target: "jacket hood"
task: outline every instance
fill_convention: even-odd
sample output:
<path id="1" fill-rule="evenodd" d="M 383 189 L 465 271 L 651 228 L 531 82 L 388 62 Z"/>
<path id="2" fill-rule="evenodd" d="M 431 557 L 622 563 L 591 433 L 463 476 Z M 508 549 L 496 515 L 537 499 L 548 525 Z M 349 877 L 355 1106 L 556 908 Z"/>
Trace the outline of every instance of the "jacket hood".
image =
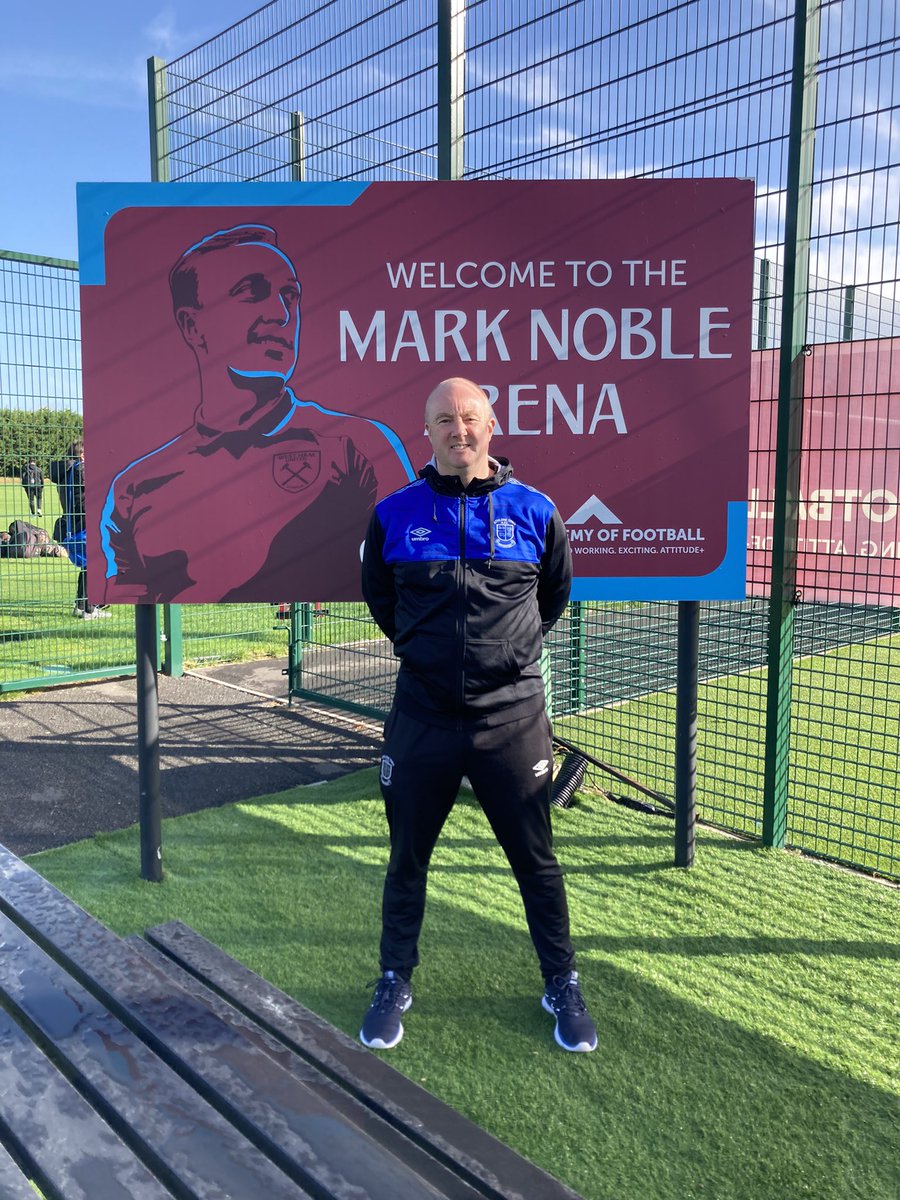
<path id="1" fill-rule="evenodd" d="M 513 477 L 513 469 L 508 459 L 491 457 L 490 464 L 493 469 L 491 475 L 484 479 L 476 479 L 466 486 L 457 475 L 443 475 L 438 472 L 433 459 L 418 473 L 420 478 L 425 480 L 435 492 L 448 495 L 479 495 L 494 491 Z"/>

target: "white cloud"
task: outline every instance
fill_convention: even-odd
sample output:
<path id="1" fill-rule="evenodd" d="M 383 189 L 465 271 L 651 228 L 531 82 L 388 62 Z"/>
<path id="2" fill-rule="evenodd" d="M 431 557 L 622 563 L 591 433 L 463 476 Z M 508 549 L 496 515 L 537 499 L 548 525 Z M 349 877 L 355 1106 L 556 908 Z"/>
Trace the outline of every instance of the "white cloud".
<path id="1" fill-rule="evenodd" d="M 173 51 L 183 48 L 186 43 L 184 36 L 178 34 L 176 27 L 176 16 L 172 6 L 167 6 L 153 15 L 150 19 L 141 29 L 141 36 L 146 40 L 146 44 L 152 48 L 152 53 L 163 58 L 168 57 Z"/>
<path id="2" fill-rule="evenodd" d="M 68 55 L 38 52 L 17 54 L 0 54 L 0 91 L 12 92 L 18 97 L 31 97 L 64 101 L 101 107 L 118 107 L 135 108 L 146 104 L 146 69 L 142 62 L 134 60 L 117 63 L 88 61 Z"/>

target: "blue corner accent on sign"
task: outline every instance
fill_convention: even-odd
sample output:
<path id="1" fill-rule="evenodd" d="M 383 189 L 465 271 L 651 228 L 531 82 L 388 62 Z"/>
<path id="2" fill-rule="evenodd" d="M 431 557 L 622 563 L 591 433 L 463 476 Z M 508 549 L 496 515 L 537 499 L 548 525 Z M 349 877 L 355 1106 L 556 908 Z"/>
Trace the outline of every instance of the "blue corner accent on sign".
<path id="1" fill-rule="evenodd" d="M 748 506 L 746 501 L 730 501 L 728 505 L 727 546 L 725 556 L 719 566 L 706 575 L 671 577 L 583 577 L 573 579 L 571 600 L 639 601 L 724 600 L 744 600 L 746 596 L 746 577 Z"/>
<path id="2" fill-rule="evenodd" d="M 340 206 L 351 206 L 369 186 L 366 182 L 329 181 L 318 183 L 287 182 L 275 183 L 245 182 L 223 183 L 79 183 L 76 188 L 80 279 L 82 286 L 96 286 L 105 284 L 104 234 L 107 223 L 119 210 L 136 207 L 193 207 Z"/>

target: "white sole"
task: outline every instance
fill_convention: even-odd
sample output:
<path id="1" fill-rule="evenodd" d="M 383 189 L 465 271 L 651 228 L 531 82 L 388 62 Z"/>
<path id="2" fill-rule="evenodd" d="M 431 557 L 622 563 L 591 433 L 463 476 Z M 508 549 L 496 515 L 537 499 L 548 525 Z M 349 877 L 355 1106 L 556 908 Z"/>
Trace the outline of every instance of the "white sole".
<path id="1" fill-rule="evenodd" d="M 378 1038 L 368 1041 L 364 1036 L 362 1029 L 360 1030 L 359 1037 L 361 1043 L 371 1049 L 388 1050 L 396 1047 L 402 1039 L 405 1031 L 402 1022 L 399 1024 L 399 1031 L 397 1037 L 392 1041 L 388 1043 Z M 408 1011 L 412 1004 L 412 996 L 401 1010 L 404 1013 Z"/>
<path id="2" fill-rule="evenodd" d="M 401 1022 L 397 1038 L 389 1043 L 377 1038 L 369 1041 L 364 1037 L 362 1030 L 360 1031 L 359 1038 L 362 1044 L 371 1049 L 388 1050 L 396 1047 L 402 1039 L 405 1031 Z"/>
<path id="3" fill-rule="evenodd" d="M 591 1044 L 585 1042 L 581 1042 L 574 1046 L 566 1043 L 561 1039 L 559 1032 L 559 1024 L 557 1019 L 554 1031 L 554 1039 L 559 1046 L 566 1051 L 580 1053 L 588 1053 L 594 1051 L 597 1045 L 597 1039 Z M 557 1017 L 551 1005 L 547 1001 L 545 994 L 542 998 L 542 1008 L 552 1016 Z"/>

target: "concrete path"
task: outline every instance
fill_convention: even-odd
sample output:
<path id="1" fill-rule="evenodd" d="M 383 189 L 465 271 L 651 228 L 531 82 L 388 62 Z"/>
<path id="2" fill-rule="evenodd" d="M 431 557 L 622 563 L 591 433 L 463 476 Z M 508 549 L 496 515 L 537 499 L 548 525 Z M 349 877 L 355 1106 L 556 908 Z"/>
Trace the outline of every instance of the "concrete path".
<path id="1" fill-rule="evenodd" d="M 159 677 L 162 814 L 168 817 L 332 778 L 377 763 L 380 725 L 297 700 L 287 706 L 283 659 L 255 663 L 226 665 L 190 673 L 179 679 Z M 0 702 L 0 842 L 20 856 L 137 823 L 139 811 L 135 679 L 125 679 L 55 688 L 32 694 L 15 693 Z"/>

